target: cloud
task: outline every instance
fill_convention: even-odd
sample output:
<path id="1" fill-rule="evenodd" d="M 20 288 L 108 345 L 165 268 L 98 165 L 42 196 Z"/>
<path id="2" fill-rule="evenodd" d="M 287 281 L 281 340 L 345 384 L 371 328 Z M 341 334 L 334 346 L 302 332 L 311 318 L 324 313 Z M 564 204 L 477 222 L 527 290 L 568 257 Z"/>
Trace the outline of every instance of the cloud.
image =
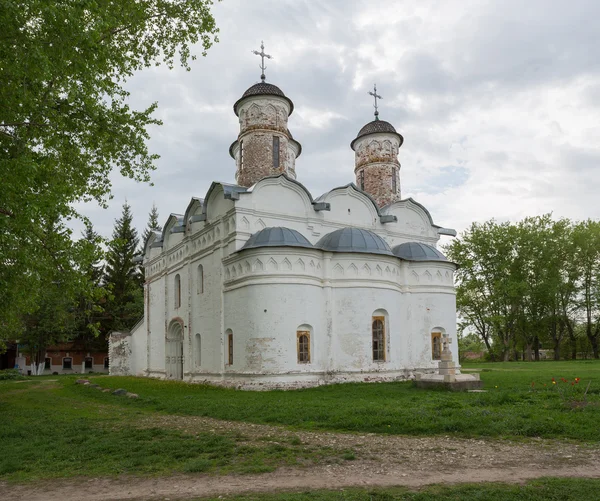
<path id="1" fill-rule="evenodd" d="M 157 115 L 165 124 L 151 130 L 150 150 L 160 154 L 152 188 L 113 176 L 115 196 L 108 211 L 88 205 L 84 209 L 102 234 L 108 235 L 126 197 L 132 207 L 137 227 L 142 230 L 154 200 L 164 222 L 171 212 L 183 212 L 192 196 L 204 196 L 212 180 L 234 181 L 235 166 L 227 151 L 240 129 L 231 105 L 260 77 L 259 59 L 250 53 L 264 38 L 266 51 L 275 57 L 267 62 L 267 80 L 279 86 L 296 104 L 288 125 L 304 149 L 296 167 L 298 178 L 316 195 L 354 180 L 354 157 L 349 145 L 361 127 L 373 118 L 372 100 L 367 93 L 375 81 L 382 96 L 380 116 L 394 125 L 406 140 L 400 151 L 402 196 L 412 196 L 428 208 L 438 224 L 462 230 L 474 220 L 513 220 L 547 212 L 578 219 L 600 217 L 600 205 L 596 201 L 600 186 L 600 126 L 597 119 L 600 105 L 600 33 L 594 21 L 600 17 L 600 3 L 595 1 L 551 2 L 541 0 L 492 2 L 478 0 L 379 2 L 270 0 L 255 1 L 229 0 L 212 8 L 221 30 L 218 43 L 192 65 L 192 72 L 152 67 L 130 80 L 131 105 L 141 109 L 158 100 Z"/>

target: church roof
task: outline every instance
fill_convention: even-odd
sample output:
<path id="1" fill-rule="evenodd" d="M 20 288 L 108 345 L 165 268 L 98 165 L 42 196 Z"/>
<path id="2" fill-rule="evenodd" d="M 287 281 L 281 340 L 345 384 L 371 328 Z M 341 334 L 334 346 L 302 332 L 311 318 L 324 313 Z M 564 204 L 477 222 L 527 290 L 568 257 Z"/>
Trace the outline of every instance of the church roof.
<path id="1" fill-rule="evenodd" d="M 447 261 L 447 259 L 441 252 L 431 245 L 414 242 L 408 242 L 395 246 L 392 250 L 393 254 L 402 259 L 410 261 Z"/>
<path id="2" fill-rule="evenodd" d="M 319 248 L 326 251 L 341 252 L 346 252 L 367 253 L 393 255 L 389 245 L 378 235 L 368 230 L 348 227 L 336 230 L 323 236 L 315 245 L 315 248 Z"/>
<path id="3" fill-rule="evenodd" d="M 236 101 L 233 107 L 236 116 L 238 116 L 237 107 L 241 101 L 248 97 L 255 96 L 259 96 L 266 95 L 282 97 L 287 101 L 290 106 L 290 110 L 289 115 L 291 115 L 293 111 L 294 107 L 293 103 L 283 92 L 280 88 L 275 85 L 268 83 L 264 82 L 260 82 L 253 85 L 245 91 L 241 98 Z"/>
<path id="4" fill-rule="evenodd" d="M 363 126 L 351 144 L 351 148 L 354 149 L 354 143 L 360 138 L 371 134 L 378 133 L 391 133 L 397 135 L 400 140 L 400 147 L 403 142 L 403 136 L 398 133 L 393 126 L 393 125 L 386 121 L 377 119 Z"/>
<path id="5" fill-rule="evenodd" d="M 267 227 L 252 235 L 244 245 L 241 250 L 254 248 L 267 247 L 302 247 L 313 248 L 313 246 L 302 234 L 295 230 L 284 227 Z"/>

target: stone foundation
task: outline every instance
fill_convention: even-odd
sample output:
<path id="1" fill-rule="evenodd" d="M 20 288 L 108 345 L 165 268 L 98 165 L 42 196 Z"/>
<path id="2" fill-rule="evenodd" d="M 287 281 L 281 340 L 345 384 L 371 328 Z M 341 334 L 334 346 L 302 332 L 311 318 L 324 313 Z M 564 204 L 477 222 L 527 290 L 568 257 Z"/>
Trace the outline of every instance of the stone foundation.
<path id="1" fill-rule="evenodd" d="M 308 388 L 332 384 L 355 383 L 377 383 L 410 381 L 415 379 L 417 371 L 422 372 L 434 370 L 432 369 L 412 369 L 414 370 L 396 371 L 387 373 L 379 372 L 351 373 L 347 372 L 333 373 L 321 373 L 256 375 L 230 374 L 232 376 L 215 374 L 185 374 L 182 381 L 188 383 L 204 384 L 221 387 L 233 388 L 252 391 L 285 390 L 290 390 Z M 166 379 L 165 375 L 157 372 L 153 372 L 147 376 L 162 379 Z"/>

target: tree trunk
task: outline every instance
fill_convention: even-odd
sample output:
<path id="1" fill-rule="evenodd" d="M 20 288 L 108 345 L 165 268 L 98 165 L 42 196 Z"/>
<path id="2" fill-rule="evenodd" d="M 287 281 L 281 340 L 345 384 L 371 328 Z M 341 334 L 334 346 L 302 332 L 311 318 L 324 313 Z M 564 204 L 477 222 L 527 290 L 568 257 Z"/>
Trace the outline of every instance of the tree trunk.
<path id="1" fill-rule="evenodd" d="M 555 361 L 559 361 L 560 359 L 560 343 L 559 341 L 555 341 L 554 346 L 554 359 Z"/>
<path id="2" fill-rule="evenodd" d="M 572 325 L 570 321 L 567 321 L 567 326 L 568 334 L 570 342 L 571 354 L 571 359 L 576 361 L 577 357 L 577 339 L 574 333 L 574 330 Z"/>
<path id="3" fill-rule="evenodd" d="M 588 339 L 590 339 L 591 347 L 592 345 L 593 356 L 596 360 L 600 358 L 599 354 L 598 345 L 598 338 L 597 336 L 593 336 Z"/>
<path id="4" fill-rule="evenodd" d="M 540 361 L 540 350 L 539 345 L 540 345 L 539 341 L 539 337 L 536 335 L 534 338 L 533 348 L 534 348 L 535 357 L 535 361 Z"/>

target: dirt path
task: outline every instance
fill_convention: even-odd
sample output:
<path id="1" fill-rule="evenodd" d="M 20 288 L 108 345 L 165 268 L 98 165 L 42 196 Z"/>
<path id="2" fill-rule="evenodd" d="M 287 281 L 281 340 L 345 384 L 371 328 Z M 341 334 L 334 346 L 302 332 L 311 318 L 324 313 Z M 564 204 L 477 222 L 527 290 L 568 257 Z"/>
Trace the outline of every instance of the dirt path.
<path id="1" fill-rule="evenodd" d="M 236 475 L 224 476 L 201 474 L 152 478 L 142 477 L 86 478 L 37 482 L 31 485 L 17 486 L 0 483 L 2 500 L 54 501 L 159 500 L 171 500 L 265 491 L 399 485 L 417 487 L 439 482 L 450 483 L 495 481 L 518 482 L 543 476 L 600 478 L 600 445 L 589 446 L 560 441 L 538 440 L 521 443 L 506 441 L 463 439 L 444 437 L 405 437 L 368 434 L 352 434 L 290 431 L 279 427 L 223 421 L 205 418 L 176 416 L 157 416 L 141 422 L 140 426 L 169 426 L 191 433 L 210 430 L 237 432 L 254 440 L 273 442 L 297 437 L 305 446 L 318 445 L 354 449 L 356 460 L 298 468 L 282 468 L 272 473 L 257 475 Z"/>

